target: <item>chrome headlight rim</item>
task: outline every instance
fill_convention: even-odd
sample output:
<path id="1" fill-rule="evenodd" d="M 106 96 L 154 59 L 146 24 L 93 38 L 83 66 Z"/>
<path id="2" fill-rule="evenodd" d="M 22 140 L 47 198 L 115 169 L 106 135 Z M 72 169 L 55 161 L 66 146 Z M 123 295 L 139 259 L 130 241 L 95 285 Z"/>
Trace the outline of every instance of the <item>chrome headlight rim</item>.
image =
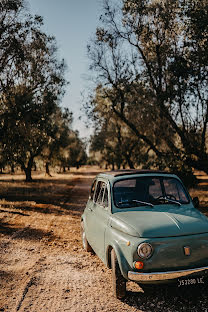
<path id="1" fill-rule="evenodd" d="M 137 253 L 140 258 L 146 260 L 144 259 L 148 259 L 152 256 L 153 252 L 153 248 L 151 244 L 149 243 L 144 242 L 144 243 L 139 244 L 139 246 L 137 248 Z M 146 255 L 142 254 L 142 248 L 145 248 L 143 247 L 148 247 L 149 249 L 150 250 L 148 255 Z"/>

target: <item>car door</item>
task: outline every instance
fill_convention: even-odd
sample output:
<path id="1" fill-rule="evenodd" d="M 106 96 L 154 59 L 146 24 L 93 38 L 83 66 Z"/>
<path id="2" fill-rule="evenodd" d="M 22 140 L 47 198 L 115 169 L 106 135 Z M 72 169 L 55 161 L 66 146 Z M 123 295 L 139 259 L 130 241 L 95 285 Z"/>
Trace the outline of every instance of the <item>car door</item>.
<path id="1" fill-rule="evenodd" d="M 99 180 L 97 184 L 96 190 L 94 198 L 94 205 L 93 210 L 91 216 L 91 223 L 90 230 L 91 232 L 90 236 L 92 241 L 91 245 L 94 250 L 98 256 L 102 259 L 104 259 L 104 251 L 105 235 L 105 231 L 108 223 L 109 217 L 109 187 L 107 183 L 105 181 Z"/>
<path id="2" fill-rule="evenodd" d="M 94 199 L 96 192 L 97 184 L 97 180 L 94 180 L 92 184 L 90 193 L 89 197 L 85 210 L 85 223 L 84 225 L 85 229 L 86 237 L 90 245 L 92 246 L 94 245 L 93 241 L 94 239 L 93 230 L 95 207 Z"/>

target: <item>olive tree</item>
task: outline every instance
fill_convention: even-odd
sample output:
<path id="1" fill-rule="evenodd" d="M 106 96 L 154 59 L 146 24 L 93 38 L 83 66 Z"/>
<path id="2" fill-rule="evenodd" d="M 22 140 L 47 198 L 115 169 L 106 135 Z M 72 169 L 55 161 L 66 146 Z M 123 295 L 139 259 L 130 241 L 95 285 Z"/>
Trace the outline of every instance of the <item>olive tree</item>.
<path id="1" fill-rule="evenodd" d="M 208 172 L 207 133 L 208 114 L 207 71 L 207 63 L 208 5 L 207 0 L 200 1 L 166 0 L 155 1 L 151 0 L 120 0 L 113 2 L 106 0 L 104 4 L 104 12 L 101 18 L 102 25 L 97 29 L 95 38 L 91 42 L 88 47 L 89 56 L 91 60 L 91 70 L 95 73 L 96 81 L 102 87 L 106 97 L 111 104 L 112 113 L 125 123 L 138 138 L 138 143 L 142 142 L 151 149 L 157 158 L 159 163 L 169 167 L 185 166 L 187 170 L 193 168 Z"/>
<path id="2" fill-rule="evenodd" d="M 113 170 L 116 166 L 119 170 L 121 167 L 125 168 L 126 166 L 133 168 L 141 164 L 144 159 L 146 153 L 148 153 L 148 149 L 140 141 L 140 145 L 137 136 L 133 133 L 125 123 L 114 114 L 112 113 L 111 102 L 106 97 L 106 90 L 98 86 L 96 90 L 96 95 L 89 100 L 85 105 L 85 110 L 89 118 L 93 119 L 94 132 L 90 140 L 90 152 L 95 155 L 95 160 L 98 160 L 100 166 L 104 164 L 108 167 L 111 166 Z M 132 116 L 135 113 L 131 112 Z"/>
<path id="3" fill-rule="evenodd" d="M 8 158 L 19 164 L 24 171 L 26 176 L 26 181 L 31 181 L 31 171 L 35 157 L 38 156 L 53 137 L 56 126 L 53 122 L 53 118 L 56 112 L 60 110 L 59 103 L 67 83 L 64 77 L 65 68 L 65 64 L 63 60 L 59 61 L 57 54 L 56 42 L 54 38 L 45 34 L 41 29 L 43 23 L 41 17 L 35 16 L 31 16 L 25 9 L 22 1 L 13 2 L 4 0 L 5 6 L 0 6 L 0 14 L 1 28 L 0 41 L 6 42 L 1 47 L 0 52 L 3 57 L 0 73 L 0 87 L 1 91 L 0 100 L 0 137 L 4 152 Z"/>

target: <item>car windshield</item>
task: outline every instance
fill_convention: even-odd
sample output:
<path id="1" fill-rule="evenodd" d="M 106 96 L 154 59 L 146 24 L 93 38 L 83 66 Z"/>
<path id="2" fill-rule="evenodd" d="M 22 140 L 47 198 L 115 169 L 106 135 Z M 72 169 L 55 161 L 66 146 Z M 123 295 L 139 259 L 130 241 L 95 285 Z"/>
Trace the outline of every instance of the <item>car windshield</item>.
<path id="1" fill-rule="evenodd" d="M 157 177 L 142 177 L 137 177 L 125 179 L 120 180 L 115 182 L 113 187 L 114 201 L 115 205 L 120 208 L 134 207 L 141 206 L 146 206 L 152 208 L 156 205 L 166 204 L 170 204 L 174 205 L 181 206 L 181 204 L 189 204 L 189 198 L 183 186 L 178 179 L 170 177 L 165 177 L 161 176 Z"/>

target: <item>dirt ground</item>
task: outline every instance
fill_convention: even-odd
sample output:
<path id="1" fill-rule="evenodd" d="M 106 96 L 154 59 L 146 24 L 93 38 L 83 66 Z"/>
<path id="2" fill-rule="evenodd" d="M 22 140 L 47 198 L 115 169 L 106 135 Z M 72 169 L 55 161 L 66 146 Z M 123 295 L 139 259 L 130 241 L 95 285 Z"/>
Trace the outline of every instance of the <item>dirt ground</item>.
<path id="1" fill-rule="evenodd" d="M 97 256 L 86 252 L 82 248 L 80 234 L 80 217 L 85 205 L 92 180 L 99 170 L 95 168 L 84 168 L 77 171 L 73 170 L 65 174 L 54 174 L 50 179 L 42 174 L 36 174 L 32 183 L 24 183 L 24 175 L 0 175 L 0 182 L 0 311 L 9 312 L 25 311 L 30 312 L 47 312 L 76 311 L 82 312 L 95 311 L 127 311 L 131 312 L 138 311 L 163 311 L 167 312 L 188 311 L 208 311 L 208 286 L 198 287 L 190 286 L 184 289 L 164 286 L 156 286 L 143 289 L 132 283 L 127 284 L 128 297 L 121 301 L 117 300 L 112 296 L 111 285 L 111 271 L 104 266 Z M 208 210 L 208 178 L 198 172 L 200 183 L 196 189 L 191 190 L 192 196 L 199 195 L 204 213 Z"/>

